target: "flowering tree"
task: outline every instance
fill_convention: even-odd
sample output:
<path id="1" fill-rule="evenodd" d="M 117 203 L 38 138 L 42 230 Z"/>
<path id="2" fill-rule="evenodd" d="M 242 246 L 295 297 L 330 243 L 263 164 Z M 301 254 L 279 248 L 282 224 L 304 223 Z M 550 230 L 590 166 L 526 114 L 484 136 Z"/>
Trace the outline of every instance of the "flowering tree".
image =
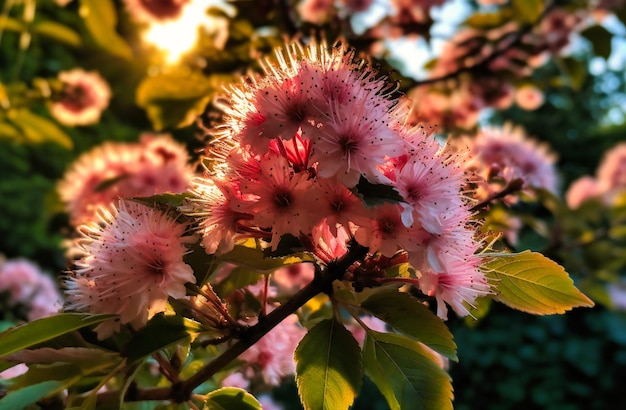
<path id="1" fill-rule="evenodd" d="M 481 317 L 490 300 L 536 315 L 558 314 L 595 303 L 578 290 L 562 266 L 538 252 L 519 248 L 519 234 L 527 219 L 513 211 L 520 202 L 575 209 L 585 200 L 610 207 L 623 196 L 624 180 L 619 147 L 598 170 L 597 178 L 576 183 L 562 203 L 554 152 L 513 125 L 479 127 L 480 113 L 514 105 L 532 112 L 545 100 L 533 77 L 550 60 L 569 65 L 572 73 L 583 65 L 565 54 L 574 32 L 588 38 L 595 53 L 604 54 L 611 34 L 600 22 L 613 11 L 623 14 L 619 2 L 482 1 L 466 3 L 467 17 L 432 59 L 399 61 L 395 39 L 431 39 L 441 1 L 273 1 L 253 3 L 192 0 L 148 1 L 126 0 L 122 9 L 109 1 L 84 0 L 68 4 L 23 0 L 3 16 L 3 30 L 14 32 L 23 54 L 37 35 L 111 58 L 110 86 L 96 71 L 60 70 L 56 78 L 33 78 L 29 84 L 7 81 L 2 88 L 6 102 L 0 124 L 6 135 L 23 143 L 50 141 L 70 149 L 76 138 L 64 128 L 97 123 L 128 94 L 126 73 L 137 72 L 131 96 L 152 125 L 131 142 L 107 141 L 76 157 L 57 184 L 58 202 L 68 217 L 68 234 L 63 244 L 67 267 L 63 277 L 64 303 L 48 313 L 16 318 L 0 337 L 0 370 L 7 381 L 0 408 L 63 406 L 70 408 L 120 408 L 125 402 L 170 403 L 185 408 L 261 408 L 263 393 L 294 374 L 303 408 L 350 408 L 366 377 L 377 386 L 390 408 L 452 409 L 453 391 L 445 363 L 458 360 L 454 341 L 445 321 L 451 316 Z M 192 127 L 199 135 L 193 153 L 168 133 Z M 11 311 L 24 302 L 24 291 L 7 278 L 5 287 Z M 422 78 L 407 74 L 413 64 L 424 70 Z M 140 34 L 162 52 L 137 40 Z M 395 63 L 403 78 L 390 70 Z M 567 250 L 555 245 L 554 255 Z"/>

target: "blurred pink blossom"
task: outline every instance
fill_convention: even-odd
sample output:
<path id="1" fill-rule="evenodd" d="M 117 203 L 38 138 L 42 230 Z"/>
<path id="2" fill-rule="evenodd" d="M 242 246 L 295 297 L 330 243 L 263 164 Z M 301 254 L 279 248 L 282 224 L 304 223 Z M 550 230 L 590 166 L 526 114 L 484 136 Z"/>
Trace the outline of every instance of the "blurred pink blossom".
<path id="1" fill-rule="evenodd" d="M 62 299 L 57 286 L 53 280 L 52 277 L 42 272 L 36 264 L 26 259 L 20 258 L 3 261 L 0 261 L 0 293 L 5 292 L 9 292 L 10 303 L 14 305 L 21 304 L 27 308 L 27 319 L 31 321 L 41 318 L 53 315 L 59 311 L 62 305 Z"/>
<path id="2" fill-rule="evenodd" d="M 116 198 L 143 197 L 164 193 L 182 193 L 189 187 L 194 170 L 188 163 L 189 158 L 184 146 L 176 142 L 168 135 L 146 134 L 142 135 L 139 143 L 125 143 L 107 142 L 80 156 L 67 170 L 62 180 L 58 183 L 57 188 L 62 201 L 66 204 L 72 223 L 75 225 L 92 220 L 99 206 L 111 204 Z"/>
<path id="3" fill-rule="evenodd" d="M 108 105 L 111 97 L 111 90 L 105 80 L 96 72 L 87 72 L 79 68 L 68 71 L 59 72 L 59 79 L 63 87 L 59 96 L 51 102 L 50 109 L 51 114 L 61 123 L 70 126 L 95 124 L 99 121 L 101 114 Z"/>

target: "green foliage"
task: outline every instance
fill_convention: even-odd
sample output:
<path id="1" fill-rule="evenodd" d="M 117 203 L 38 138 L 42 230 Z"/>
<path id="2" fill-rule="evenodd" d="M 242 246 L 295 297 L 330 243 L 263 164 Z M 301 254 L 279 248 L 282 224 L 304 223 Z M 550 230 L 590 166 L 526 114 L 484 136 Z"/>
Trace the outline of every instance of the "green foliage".
<path id="1" fill-rule="evenodd" d="M 16 126 L 21 131 L 20 135 L 25 139 L 25 142 L 33 143 L 54 142 L 67 149 L 71 149 L 73 145 L 72 139 L 54 122 L 46 118 L 33 113 L 27 109 L 17 109 L 9 112 L 8 117 L 12 124 Z"/>
<path id="2" fill-rule="evenodd" d="M 513 14 L 516 20 L 521 23 L 532 24 L 538 21 L 540 16 L 544 9 L 544 0 L 513 0 L 512 2 Z"/>
<path id="3" fill-rule="evenodd" d="M 452 336 L 444 322 L 430 311 L 422 302 L 406 293 L 395 290 L 383 290 L 374 293 L 361 303 L 361 307 L 365 309 L 405 335 L 409 336 L 422 343 L 450 359 L 457 360 L 456 353 L 456 347 Z"/>
<path id="4" fill-rule="evenodd" d="M 392 410 L 411 408 L 423 410 L 451 410 L 453 397 L 451 381 L 446 372 L 438 365 L 436 356 L 415 341 L 399 335 L 368 331 L 363 354 L 365 373 L 376 385 L 386 399 L 389 406 Z"/>
<path id="5" fill-rule="evenodd" d="M 302 340 L 296 350 L 294 356 L 296 363 L 296 380 L 301 400 L 305 409 L 309 410 L 334 409 L 348 409 L 353 402 L 361 386 L 363 371 L 361 363 L 361 354 L 357 342 L 349 331 L 334 319 L 322 320 L 312 328 Z"/>
<path id="6" fill-rule="evenodd" d="M 593 302 L 576 288 L 572 280 L 560 265 L 538 253 L 527 251 L 518 254 L 498 255 L 481 266 L 495 292 L 494 298 L 499 301 L 511 307 L 526 312 L 539 315 L 563 313 L 575 307 L 585 306 L 589 307 L 593 306 Z"/>
<path id="7" fill-rule="evenodd" d="M 111 315 L 95 315 L 83 313 L 63 313 L 26 323 L 10 329 L 0 334 L 0 357 L 22 350 L 27 349 L 38 344 L 81 328 L 99 323 L 112 317 Z"/>
<path id="8" fill-rule="evenodd" d="M 8 393 L 4 398 L 0 399 L 0 410 L 17 410 L 26 409 L 38 401 L 43 398 L 62 391 L 67 386 L 63 381 L 49 380 L 29 386 L 19 390 Z"/>
<path id="9" fill-rule="evenodd" d="M 136 101 L 139 106 L 145 109 L 156 130 L 161 130 L 189 126 L 203 113 L 207 104 L 211 101 L 224 78 L 217 76 L 207 77 L 198 72 L 186 70 L 174 70 L 145 77 L 137 89 Z"/>
<path id="10" fill-rule="evenodd" d="M 252 410 L 261 410 L 261 405 L 251 394 L 244 390 L 237 388 L 223 388 L 213 391 L 207 395 L 207 399 L 203 408 L 205 410 L 227 410 L 231 409 Z"/>
<path id="11" fill-rule="evenodd" d="M 450 374 L 455 384 L 455 410 L 474 410 L 478 402 L 482 408 L 498 410 L 537 409 L 566 410 L 588 409 L 593 410 L 616 409 L 626 407 L 626 399 L 622 393 L 622 382 L 626 365 L 626 317 L 623 312 L 613 312 L 599 306 L 592 309 L 576 309 L 564 315 L 534 316 L 510 309 L 495 302 L 490 313 L 477 323 L 474 328 L 469 328 L 460 320 L 453 320 L 449 323 L 458 345 L 460 362 L 451 364 Z"/>
<path id="12" fill-rule="evenodd" d="M 96 44 L 102 49 L 115 56 L 130 60 L 133 56 L 132 50 L 121 36 L 116 32 L 117 18 L 117 13 L 114 4 L 111 0 L 80 0 L 80 14 L 83 18 L 85 26 Z"/>
<path id="13" fill-rule="evenodd" d="M 142 359 L 169 346 L 177 344 L 188 344 L 201 332 L 207 330 L 200 324 L 189 319 L 176 315 L 157 314 L 147 322 L 149 323 L 134 335 L 124 348 L 124 354 L 127 358 L 130 364 Z"/>

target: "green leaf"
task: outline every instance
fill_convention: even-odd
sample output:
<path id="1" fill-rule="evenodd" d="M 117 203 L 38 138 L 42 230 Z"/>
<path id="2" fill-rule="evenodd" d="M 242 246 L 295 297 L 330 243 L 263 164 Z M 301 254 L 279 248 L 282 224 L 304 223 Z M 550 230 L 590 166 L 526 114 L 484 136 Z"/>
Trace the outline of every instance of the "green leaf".
<path id="1" fill-rule="evenodd" d="M 377 386 L 392 410 L 408 409 L 429 410 L 452 410 L 452 386 L 448 374 L 438 365 L 435 354 L 427 350 L 417 342 L 397 334 L 384 333 L 367 331 L 363 356 L 365 373 Z"/>
<path id="2" fill-rule="evenodd" d="M 21 130 L 26 140 L 33 143 L 52 142 L 56 143 L 67 149 L 71 149 L 73 145 L 72 139 L 60 128 L 53 121 L 38 115 L 27 109 L 18 109 L 10 112 L 8 118 L 11 122 Z"/>
<path id="3" fill-rule="evenodd" d="M 363 370 L 362 365 L 362 360 L 358 343 L 347 329 L 333 319 L 322 321 L 312 328 L 301 341 L 296 349 L 294 356 L 296 363 L 296 381 L 300 397 L 305 409 L 348 409 L 353 402 L 361 387 Z"/>
<path id="4" fill-rule="evenodd" d="M 598 25 L 594 25 L 582 31 L 581 35 L 586 38 L 591 42 L 595 54 L 604 58 L 608 59 L 611 53 L 612 49 L 611 50 L 612 35 L 607 29 L 602 26 Z"/>
<path id="5" fill-rule="evenodd" d="M 5 356 L 6 359 L 29 365 L 36 364 L 69 363 L 73 364 L 80 370 L 83 375 L 106 372 L 119 364 L 122 360 L 118 352 L 112 352 L 96 348 L 78 347 L 65 347 L 57 349 L 55 348 L 45 347 L 31 350 L 25 350 Z"/>
<path id="6" fill-rule="evenodd" d="M 80 7 L 79 12 L 83 19 L 87 29 L 95 42 L 99 47 L 113 55 L 130 60 L 132 57 L 132 51 L 129 46 L 125 41 L 116 31 L 117 18 L 116 11 L 114 4 L 111 0 L 80 0 Z"/>
<path id="7" fill-rule="evenodd" d="M 8 30 L 9 31 L 23 32 L 27 30 L 26 24 L 19 20 L 6 16 L 0 16 L 0 31 Z"/>
<path id="8" fill-rule="evenodd" d="M 361 176 L 359 183 L 354 187 L 355 194 L 361 198 L 367 207 L 372 207 L 384 204 L 385 203 L 399 203 L 403 201 L 403 199 L 399 193 L 390 185 L 376 184 L 370 182 L 365 177 Z"/>
<path id="9" fill-rule="evenodd" d="M 50 38 L 57 41 L 62 42 L 70 46 L 77 47 L 82 44 L 82 40 L 79 34 L 71 28 L 56 22 L 48 20 L 35 22 L 32 27 L 33 32 Z"/>
<path id="10" fill-rule="evenodd" d="M 0 410 L 16 410 L 25 409 L 34 404 L 41 399 L 47 396 L 51 395 L 64 389 L 66 384 L 61 381 L 47 381 L 36 384 L 14 391 L 9 392 L 6 396 L 0 399 Z"/>
<path id="11" fill-rule="evenodd" d="M 227 277 L 214 287 L 216 293 L 223 298 L 229 297 L 235 290 L 244 288 L 244 287 L 258 283 L 263 277 L 263 273 L 253 270 L 239 267 L 232 270 Z"/>
<path id="12" fill-rule="evenodd" d="M 513 0 L 512 2 L 513 14 L 514 18 L 519 22 L 523 24 L 533 24 L 537 23 L 543 11 L 544 7 L 544 0 Z"/>
<path id="13" fill-rule="evenodd" d="M 228 410 L 232 409 L 243 410 L 262 410 L 261 404 L 256 399 L 256 398 L 246 391 L 242 389 L 230 387 L 215 390 L 207 395 L 207 400 L 203 409 L 206 410 Z"/>
<path id="14" fill-rule="evenodd" d="M 453 336 L 443 321 L 439 318 L 417 299 L 406 293 L 395 290 L 384 290 L 372 294 L 365 301 L 361 303 L 361 307 L 387 323 L 400 332 L 421 342 L 443 355 L 453 360 L 457 360 L 456 351 L 456 345 L 453 340 Z"/>
<path id="15" fill-rule="evenodd" d="M 0 139 L 6 139 L 14 141 L 20 141 L 23 137 L 21 131 L 12 125 L 6 122 L 0 122 Z"/>
<path id="16" fill-rule="evenodd" d="M 229 262 L 248 269 L 258 271 L 262 273 L 268 273 L 284 266 L 309 261 L 314 261 L 313 257 L 306 253 L 301 253 L 286 257 L 266 257 L 263 251 L 258 247 L 252 247 L 256 244 L 251 240 L 242 245 L 235 246 L 233 250 L 219 257 L 219 261 Z"/>
<path id="17" fill-rule="evenodd" d="M 521 253 L 498 255 L 480 267 L 490 281 L 492 287 L 496 292 L 494 298 L 510 307 L 529 313 L 541 315 L 563 313 L 575 307 L 591 307 L 595 304 L 576 288 L 572 280 L 561 266 L 539 253 L 527 251 Z"/>
<path id="18" fill-rule="evenodd" d="M 166 73 L 162 73 L 144 78 L 138 87 L 136 97 L 136 101 L 139 106 L 145 109 L 155 129 L 159 131 L 168 128 L 176 128 L 188 126 L 194 122 L 196 118 L 204 112 L 206 105 L 210 102 L 217 87 L 210 79 L 198 72 L 178 70 L 174 70 Z"/>
<path id="19" fill-rule="evenodd" d="M 480 29 L 491 29 L 499 27 L 510 20 L 512 16 L 511 9 L 502 9 L 496 12 L 482 13 L 476 13 L 470 16 L 465 22 L 465 24 L 473 28 Z"/>
<path id="20" fill-rule="evenodd" d="M 566 76 L 567 74 L 569 81 L 565 84 L 569 84 L 573 90 L 579 90 L 583 85 L 588 75 L 587 67 L 586 64 L 579 60 L 571 57 L 566 57 L 561 59 L 557 59 L 556 61 L 558 65 L 564 73 Z"/>
<path id="21" fill-rule="evenodd" d="M 38 344 L 81 328 L 102 322 L 114 316 L 112 315 L 94 315 L 82 313 L 61 313 L 54 316 L 40 319 L 24 324 L 8 330 L 0 334 L 0 357 L 34 346 Z"/>
<path id="22" fill-rule="evenodd" d="M 153 353 L 161 350 L 173 344 L 178 343 L 188 342 L 199 333 L 206 330 L 200 323 L 175 315 L 165 315 L 161 313 L 154 316 L 127 344 L 124 349 L 124 353 L 130 363 L 136 362 Z"/>

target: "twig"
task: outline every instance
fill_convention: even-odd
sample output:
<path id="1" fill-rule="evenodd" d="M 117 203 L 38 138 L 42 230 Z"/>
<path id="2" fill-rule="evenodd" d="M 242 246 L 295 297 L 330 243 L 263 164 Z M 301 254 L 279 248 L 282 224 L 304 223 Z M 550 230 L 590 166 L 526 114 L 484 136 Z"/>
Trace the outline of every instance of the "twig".
<path id="1" fill-rule="evenodd" d="M 210 362 L 189 378 L 169 387 L 138 389 L 129 392 L 124 399 L 126 401 L 169 400 L 180 403 L 187 401 L 191 398 L 194 389 L 199 386 L 253 345 L 277 325 L 315 296 L 321 293 L 332 293 L 332 284 L 336 279 L 341 279 L 349 267 L 358 261 L 362 261 L 367 254 L 368 249 L 353 242 L 349 245 L 349 252 L 341 259 L 333 261 L 323 270 L 317 266 L 315 279 L 283 304 L 243 332 L 241 338 L 220 355 Z M 98 403 L 106 403 L 110 397 L 116 397 L 116 391 L 102 393 L 98 395 Z"/>

